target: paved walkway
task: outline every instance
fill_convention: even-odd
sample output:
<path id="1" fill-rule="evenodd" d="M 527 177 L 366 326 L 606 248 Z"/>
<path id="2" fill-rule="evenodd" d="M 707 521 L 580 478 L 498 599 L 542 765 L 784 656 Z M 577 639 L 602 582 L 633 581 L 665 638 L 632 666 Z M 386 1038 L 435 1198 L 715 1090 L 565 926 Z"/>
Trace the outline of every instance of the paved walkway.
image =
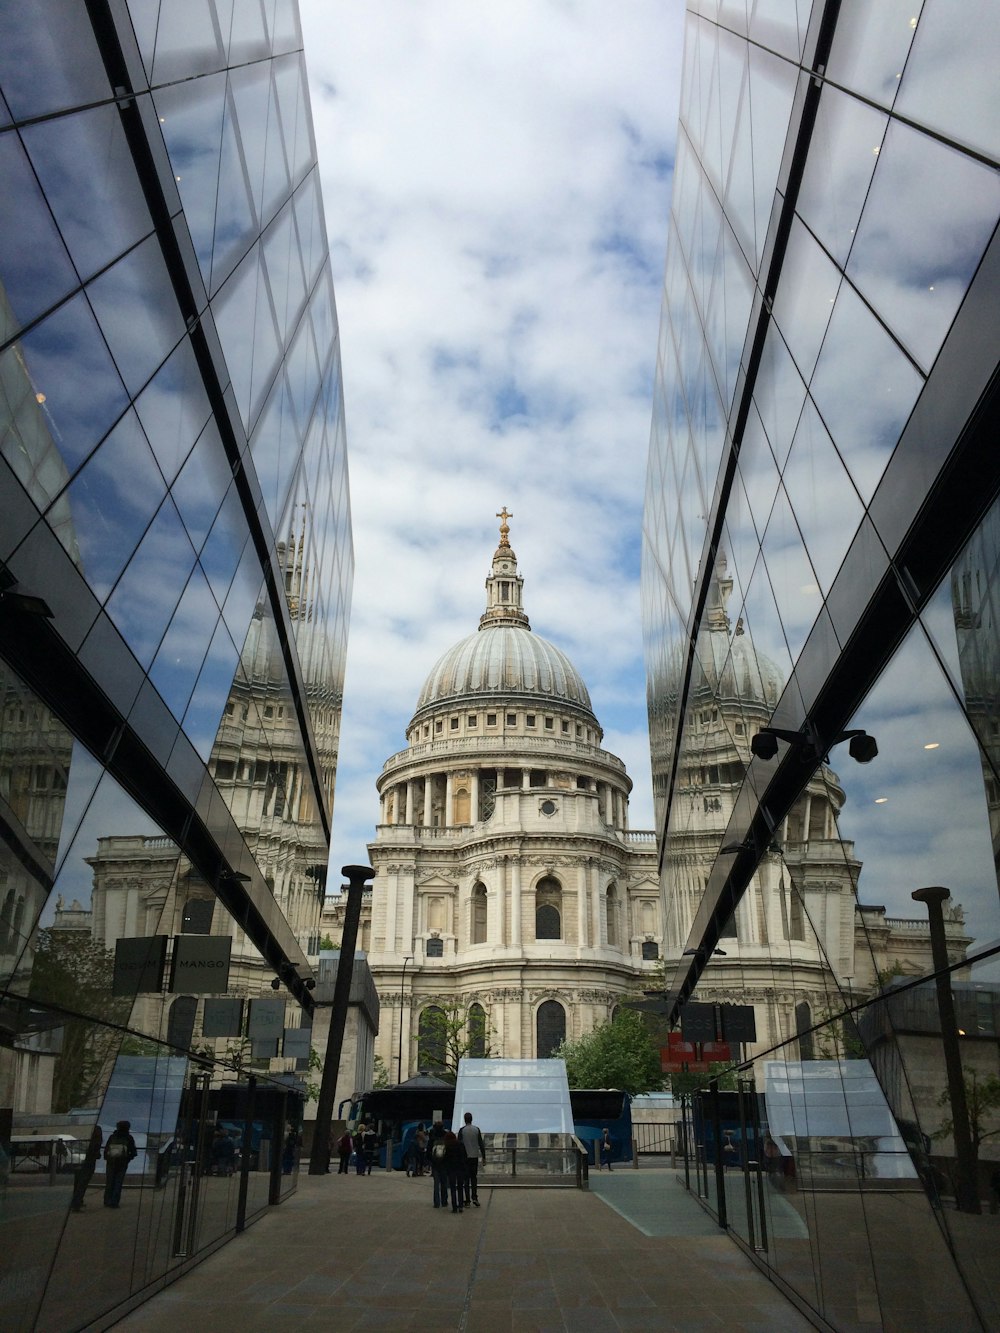
<path id="1" fill-rule="evenodd" d="M 570 1189 L 482 1189 L 482 1207 L 457 1214 L 432 1208 L 430 1179 L 410 1179 L 400 1173 L 300 1178 L 298 1193 L 114 1327 L 120 1330 L 173 1333 L 179 1328 L 241 1333 L 284 1328 L 421 1330 L 425 1333 L 528 1333 L 538 1330 L 580 1333 L 626 1330 L 689 1333 L 726 1329 L 728 1333 L 802 1333 L 811 1327 L 684 1191 L 671 1170 L 592 1174 L 589 1193 Z"/>

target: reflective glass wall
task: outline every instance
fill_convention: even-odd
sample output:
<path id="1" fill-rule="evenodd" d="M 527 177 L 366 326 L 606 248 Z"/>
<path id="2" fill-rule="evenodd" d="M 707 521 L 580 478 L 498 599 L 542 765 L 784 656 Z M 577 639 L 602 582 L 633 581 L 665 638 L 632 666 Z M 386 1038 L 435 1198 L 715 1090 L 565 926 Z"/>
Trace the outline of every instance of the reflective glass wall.
<path id="1" fill-rule="evenodd" d="M 0 1324 L 6 1329 L 85 1327 L 185 1266 L 286 1194 L 295 1182 L 311 1048 L 312 986 L 328 857 L 352 565 L 338 334 L 297 9 L 295 2 L 165 4 L 57 1 L 43 6 L 6 5 L 0 13 L 0 884 Z"/>
<path id="2" fill-rule="evenodd" d="M 1000 111 L 996 76 L 1000 31 L 992 6 L 945 1 L 772 4 L 690 4 L 645 513 L 643 598 L 669 1001 L 699 1080 L 719 1079 L 718 1100 L 695 1098 L 690 1109 L 691 1181 L 778 1280 L 835 1328 L 997 1327 L 1000 1314 L 995 1218 L 1000 1206 L 1000 894 L 998 890 L 1000 635 L 995 609 L 1000 568 L 997 366 L 1000 287 Z"/>

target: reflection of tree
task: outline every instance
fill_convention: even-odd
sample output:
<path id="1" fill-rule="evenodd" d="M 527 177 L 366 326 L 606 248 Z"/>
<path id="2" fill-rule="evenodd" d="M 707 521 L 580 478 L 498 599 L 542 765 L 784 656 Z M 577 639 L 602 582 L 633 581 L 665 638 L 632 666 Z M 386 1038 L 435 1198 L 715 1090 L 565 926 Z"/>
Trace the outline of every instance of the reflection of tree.
<path id="1" fill-rule="evenodd" d="M 668 1077 L 669 1088 L 675 1098 L 685 1095 L 690 1095 L 700 1090 L 705 1090 L 713 1079 L 718 1079 L 719 1089 L 733 1091 L 737 1089 L 736 1074 L 723 1062 L 710 1062 L 707 1071 L 698 1073 L 671 1073 Z"/>
<path id="2" fill-rule="evenodd" d="M 963 1076 L 974 1162 L 978 1162 L 980 1147 L 985 1140 L 1000 1134 L 1000 1123 L 996 1123 L 1000 1109 L 1000 1077 L 993 1074 L 982 1074 L 965 1066 Z M 932 1137 L 937 1140 L 952 1137 L 954 1125 L 953 1118 L 949 1115 Z M 937 1105 L 950 1108 L 951 1102 L 949 1089 L 945 1089 L 937 1099 Z M 994 1122 L 994 1127 L 987 1128 L 987 1122 Z"/>
<path id="3" fill-rule="evenodd" d="M 553 1053 L 554 1058 L 563 1059 L 566 1063 L 568 1081 L 571 1088 L 616 1088 L 634 1095 L 663 1088 L 663 1078 L 658 1051 L 642 1016 L 633 1010 L 622 1009 L 611 1022 L 601 1025 L 577 1041 L 561 1043 Z"/>
<path id="4" fill-rule="evenodd" d="M 107 1076 L 121 1041 L 121 1033 L 116 1026 L 127 1022 L 132 1006 L 131 997 L 112 997 L 114 956 L 85 932 L 45 929 L 38 932 L 29 991 L 31 999 L 90 1017 L 65 1017 L 60 1055 L 55 1067 L 52 1110 L 63 1111 L 93 1103 Z"/>
<path id="5" fill-rule="evenodd" d="M 472 1018 L 462 1002 L 431 1005 L 421 1012 L 419 1022 L 419 1065 L 430 1069 L 442 1078 L 452 1081 L 457 1079 L 459 1061 L 463 1058 L 491 1058 L 490 1040 L 491 1030 L 484 1014 Z"/>

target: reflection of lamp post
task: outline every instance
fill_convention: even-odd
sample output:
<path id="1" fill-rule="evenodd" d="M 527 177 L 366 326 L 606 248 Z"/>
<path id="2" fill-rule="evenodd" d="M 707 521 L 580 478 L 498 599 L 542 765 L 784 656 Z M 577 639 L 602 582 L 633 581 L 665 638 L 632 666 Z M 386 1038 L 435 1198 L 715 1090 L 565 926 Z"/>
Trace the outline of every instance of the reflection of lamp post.
<path id="1" fill-rule="evenodd" d="M 323 1072 L 317 1107 L 313 1145 L 310 1157 L 309 1175 L 327 1174 L 330 1158 L 330 1134 L 334 1101 L 349 1001 L 358 929 L 366 881 L 375 876 L 373 867 L 349 865 L 341 868 L 348 881 L 348 894 Z"/>
<path id="2" fill-rule="evenodd" d="M 413 956 L 408 956 L 404 959 L 401 977 L 399 1035 L 397 1066 L 397 1082 L 402 1083 L 402 1068 L 401 1064 L 403 1043 L 403 1009 L 405 1001 L 405 975 L 408 962 L 413 960 Z"/>
<path id="3" fill-rule="evenodd" d="M 943 902 L 951 897 L 949 890 L 941 886 L 932 886 L 915 890 L 910 897 L 927 905 L 942 1044 L 944 1054 L 956 1158 L 955 1185 L 956 1205 L 960 1212 L 981 1213 L 976 1166 L 976 1156 L 973 1148 L 950 975 L 943 915 Z"/>

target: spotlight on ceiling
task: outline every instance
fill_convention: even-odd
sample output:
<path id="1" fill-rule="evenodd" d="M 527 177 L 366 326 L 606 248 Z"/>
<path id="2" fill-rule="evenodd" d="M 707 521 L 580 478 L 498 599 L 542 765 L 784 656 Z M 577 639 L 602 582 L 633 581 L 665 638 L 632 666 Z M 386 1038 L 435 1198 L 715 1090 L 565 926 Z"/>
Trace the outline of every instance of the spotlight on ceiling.
<path id="1" fill-rule="evenodd" d="M 878 754 L 878 749 L 875 738 L 861 731 L 851 736 L 849 744 L 849 752 L 852 758 L 858 762 L 864 764 L 870 763 Z"/>
<path id="2" fill-rule="evenodd" d="M 778 738 L 770 731 L 765 729 L 755 733 L 751 739 L 751 751 L 755 756 L 764 760 L 772 760 L 777 753 L 778 745 Z"/>

